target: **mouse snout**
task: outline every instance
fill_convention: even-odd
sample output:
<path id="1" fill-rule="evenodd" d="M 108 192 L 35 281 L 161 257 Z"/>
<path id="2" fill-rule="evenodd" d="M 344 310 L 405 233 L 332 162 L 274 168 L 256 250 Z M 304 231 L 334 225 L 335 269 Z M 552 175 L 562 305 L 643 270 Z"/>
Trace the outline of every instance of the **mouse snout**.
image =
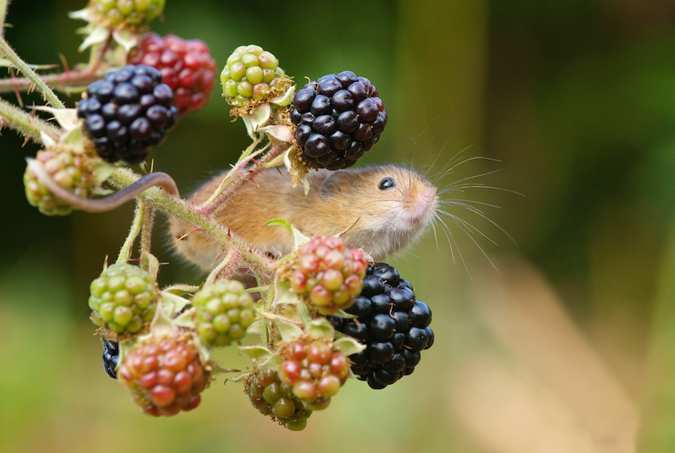
<path id="1" fill-rule="evenodd" d="M 426 204 L 433 204 L 436 200 L 437 196 L 437 192 L 435 187 L 428 187 L 430 188 L 426 188 L 421 192 L 420 197 L 421 201 Z"/>

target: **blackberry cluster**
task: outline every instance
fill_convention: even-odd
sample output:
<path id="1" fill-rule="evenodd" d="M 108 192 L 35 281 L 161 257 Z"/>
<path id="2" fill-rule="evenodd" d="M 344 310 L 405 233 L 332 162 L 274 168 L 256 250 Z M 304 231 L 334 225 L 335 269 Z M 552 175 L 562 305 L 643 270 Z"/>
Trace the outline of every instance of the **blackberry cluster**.
<path id="1" fill-rule="evenodd" d="M 228 346 L 234 341 L 241 340 L 246 334 L 246 329 L 255 321 L 256 314 L 252 296 L 246 292 L 243 284 L 234 280 L 221 280 L 206 286 L 195 294 L 192 301 L 195 309 L 196 327 L 203 343 L 210 346 Z"/>
<path id="2" fill-rule="evenodd" d="M 361 293 L 367 265 L 367 261 L 362 250 L 346 248 L 342 239 L 337 237 L 316 237 L 296 251 L 294 258 L 290 263 L 291 271 L 289 280 L 292 290 L 306 298 L 312 306 L 316 308 L 318 312 L 324 315 L 334 314 L 340 309 L 344 309 L 352 305 L 355 297 Z"/>
<path id="3" fill-rule="evenodd" d="M 39 151 L 36 156 L 36 160 L 42 165 L 46 173 L 51 176 L 57 184 L 82 198 L 90 198 L 93 194 L 95 185 L 94 166 L 92 162 L 81 154 L 76 154 L 66 151 L 55 151 L 48 149 Z M 24 174 L 25 193 L 28 201 L 31 205 L 38 208 L 41 213 L 51 216 L 56 215 L 69 215 L 73 209 L 71 205 L 58 199 L 44 186 L 33 172 L 28 167 Z"/>
<path id="4" fill-rule="evenodd" d="M 157 416 L 171 416 L 183 411 L 188 411 L 197 407 L 201 401 L 201 393 L 206 387 L 210 379 L 210 369 L 201 362 L 197 348 L 188 337 L 168 337 L 158 338 L 150 337 L 134 346 L 125 357 L 118 370 L 118 376 L 121 382 L 131 390 L 134 400 L 146 414 Z"/>
<path id="5" fill-rule="evenodd" d="M 144 65 L 129 65 L 119 70 L 108 72 L 103 79 L 91 83 L 77 108 L 78 116 L 84 119 L 84 127 L 88 135 L 93 141 L 99 156 L 110 163 L 122 160 L 130 165 L 143 161 L 150 147 L 159 145 L 165 138 L 166 131 L 175 125 L 179 113 L 174 105 L 174 93 L 168 85 L 162 83 L 162 75 L 157 69 Z"/>
<path id="6" fill-rule="evenodd" d="M 119 359 L 119 346 L 118 342 L 111 341 L 102 339 L 103 352 L 102 359 L 103 366 L 106 373 L 113 379 L 117 379 L 117 374 L 116 370 L 118 365 Z"/>
<path id="7" fill-rule="evenodd" d="M 345 311 L 356 316 L 356 319 L 346 319 L 333 316 L 329 318 L 335 329 L 356 339 L 367 347 L 364 351 L 354 354 L 349 357 L 352 362 L 351 368 L 360 380 L 365 380 L 372 389 L 382 389 L 413 372 L 421 357 L 421 351 L 430 348 L 434 341 L 434 334 L 429 325 L 432 319 L 432 313 L 426 303 L 417 300 L 409 282 L 401 278 L 396 269 L 384 263 L 378 263 L 368 268 L 362 293 L 351 307 Z"/>
<path id="8" fill-rule="evenodd" d="M 337 170 L 349 167 L 376 143 L 384 129 L 387 121 L 387 113 L 376 89 L 366 77 L 357 77 L 352 71 L 344 71 L 336 75 L 329 74 L 307 84 L 295 94 L 291 116 L 291 120 L 297 127 L 295 135 L 296 142 L 302 149 L 302 160 L 312 168 L 326 168 L 330 170 Z"/>
<path id="9" fill-rule="evenodd" d="M 129 60 L 130 64 L 144 64 L 156 68 L 161 72 L 163 83 L 167 84 L 175 93 L 175 102 L 179 115 L 198 110 L 207 104 L 209 94 L 214 85 L 216 66 L 208 48 L 202 40 L 184 40 L 176 36 L 170 35 L 161 37 L 153 33 L 147 33 L 143 37 L 139 45 L 130 55 Z"/>
<path id="10" fill-rule="evenodd" d="M 246 383 L 245 389 L 253 406 L 264 415 L 270 416 L 288 429 L 294 431 L 299 431 L 305 428 L 312 411 L 306 408 L 300 399 L 294 396 L 292 388 L 280 380 L 277 372 L 270 368 L 263 368 L 257 370 Z"/>

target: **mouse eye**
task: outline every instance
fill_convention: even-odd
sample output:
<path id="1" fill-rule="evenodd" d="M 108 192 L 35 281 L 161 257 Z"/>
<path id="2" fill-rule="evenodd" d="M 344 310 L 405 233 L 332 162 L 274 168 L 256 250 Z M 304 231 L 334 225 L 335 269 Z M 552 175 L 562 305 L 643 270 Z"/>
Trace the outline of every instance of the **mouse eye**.
<path id="1" fill-rule="evenodd" d="M 385 190 L 395 186 L 395 183 L 393 179 L 389 177 L 386 177 L 381 180 L 378 186 L 379 190 Z"/>

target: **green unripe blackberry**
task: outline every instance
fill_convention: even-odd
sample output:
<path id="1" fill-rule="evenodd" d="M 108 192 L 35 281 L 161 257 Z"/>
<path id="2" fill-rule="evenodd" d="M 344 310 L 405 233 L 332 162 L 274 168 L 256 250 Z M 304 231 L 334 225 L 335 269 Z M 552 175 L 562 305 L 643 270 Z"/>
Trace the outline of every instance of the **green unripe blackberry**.
<path id="1" fill-rule="evenodd" d="M 94 323 L 118 334 L 129 333 L 133 334 L 138 332 L 154 317 L 156 297 L 155 281 L 148 272 L 138 267 L 124 263 L 111 265 L 103 271 L 100 276 L 91 283 L 90 290 L 89 306 L 92 310 L 91 318 Z"/>
<path id="2" fill-rule="evenodd" d="M 107 28 L 117 28 L 121 26 L 128 26 L 135 27 L 144 26 L 162 13 L 165 5 L 165 0 L 90 0 L 89 7 L 95 14 L 99 24 Z"/>
<path id="3" fill-rule="evenodd" d="M 45 171 L 57 184 L 82 198 L 88 198 L 92 195 L 95 184 L 95 179 L 93 175 L 94 166 L 88 158 L 81 154 L 74 154 L 66 151 L 58 152 L 50 150 L 42 150 L 37 153 L 36 159 L 43 167 Z M 51 216 L 56 215 L 68 215 L 72 210 L 72 206 L 58 199 L 42 184 L 31 170 L 27 168 L 23 178 L 27 200 L 33 206 L 37 207 L 43 214 Z"/>
<path id="4" fill-rule="evenodd" d="M 265 99 L 285 76 L 284 70 L 279 67 L 277 58 L 272 54 L 255 45 L 239 46 L 229 57 L 226 64 L 221 73 L 220 77 L 224 95 L 231 104 L 242 108 L 247 101 Z"/>
<path id="5" fill-rule="evenodd" d="M 241 339 L 245 336 L 247 328 L 251 325 L 256 316 L 253 300 L 250 294 L 246 292 L 243 284 L 233 280 L 220 280 L 205 287 L 195 294 L 192 302 L 195 308 L 196 324 L 197 330 L 203 343 L 212 346 L 226 346 Z"/>
<path id="6" fill-rule="evenodd" d="M 247 382 L 245 388 L 252 405 L 261 413 L 268 416 L 277 421 L 289 430 L 296 431 L 303 430 L 306 426 L 307 420 L 313 411 L 306 408 L 300 399 L 294 396 L 292 388 L 281 381 L 276 371 L 269 368 L 263 368 L 257 370 Z"/>

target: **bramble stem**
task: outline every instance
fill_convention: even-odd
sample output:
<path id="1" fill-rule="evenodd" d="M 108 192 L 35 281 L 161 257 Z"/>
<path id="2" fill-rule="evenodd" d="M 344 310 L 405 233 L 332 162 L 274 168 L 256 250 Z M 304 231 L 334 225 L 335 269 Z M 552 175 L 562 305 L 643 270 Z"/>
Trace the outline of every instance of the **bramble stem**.
<path id="1" fill-rule="evenodd" d="M 45 75 L 41 77 L 46 84 L 54 89 L 65 91 L 69 88 L 77 88 L 86 86 L 94 81 L 99 79 L 103 74 L 95 69 L 87 69 L 83 71 L 72 71 Z M 0 93 L 14 92 L 19 91 L 27 91 L 33 86 L 33 82 L 26 78 L 5 78 L 0 80 Z"/>
<path id="2" fill-rule="evenodd" d="M 7 9 L 9 5 L 9 0 L 0 0 L 0 37 L 1 39 L 4 35 L 4 28 L 7 11 Z"/>
<path id="3" fill-rule="evenodd" d="M 136 205 L 134 216 L 130 230 L 121 248 L 115 264 L 122 264 L 127 263 L 131 256 L 133 246 L 143 226 L 143 221 L 145 216 L 145 212 L 149 208 L 139 199 Z"/>
<path id="4" fill-rule="evenodd" d="M 0 119 L 5 119 L 5 125 L 37 143 L 42 145 L 41 132 L 58 142 L 61 130 L 54 126 L 0 98 Z"/>
<path id="5" fill-rule="evenodd" d="M 198 227 L 216 241 L 226 247 L 235 249 L 241 255 L 241 259 L 248 263 L 252 270 L 263 278 L 269 281 L 274 273 L 274 261 L 262 253 L 255 250 L 243 239 L 216 221 L 210 216 L 203 214 L 190 203 L 177 197 L 169 195 L 155 186 L 137 195 L 154 207 Z M 119 168 L 113 172 L 107 181 L 117 188 L 123 188 L 131 185 L 141 177 L 127 168 Z"/>
<path id="6" fill-rule="evenodd" d="M 4 38 L 0 38 L 0 54 L 4 55 L 7 59 L 29 79 L 52 105 L 56 108 L 62 109 L 67 108 L 55 94 L 45 83 L 18 55 L 5 40 Z"/>
<path id="7" fill-rule="evenodd" d="M 205 282 L 207 285 L 212 283 L 221 278 L 227 278 L 237 271 L 239 267 L 238 263 L 239 261 L 240 255 L 235 249 L 231 249 L 226 256 L 216 268 L 210 273 Z"/>
<path id="8" fill-rule="evenodd" d="M 143 209 L 141 224 L 140 253 L 142 267 L 146 269 L 150 268 L 151 244 L 152 234 L 155 215 L 155 209 L 142 200 L 139 200 L 139 205 L 141 205 Z"/>
<path id="9" fill-rule="evenodd" d="M 217 207 L 223 204 L 227 201 L 247 182 L 266 169 L 266 165 L 284 152 L 288 150 L 290 144 L 284 143 L 274 140 L 271 149 L 258 161 L 249 169 L 245 169 L 237 164 L 228 175 L 227 178 L 233 177 L 221 190 L 215 199 L 212 197 L 205 203 L 198 208 L 200 213 L 207 215 L 212 213 Z M 243 164 L 248 163 L 248 160 L 243 160 Z"/>

